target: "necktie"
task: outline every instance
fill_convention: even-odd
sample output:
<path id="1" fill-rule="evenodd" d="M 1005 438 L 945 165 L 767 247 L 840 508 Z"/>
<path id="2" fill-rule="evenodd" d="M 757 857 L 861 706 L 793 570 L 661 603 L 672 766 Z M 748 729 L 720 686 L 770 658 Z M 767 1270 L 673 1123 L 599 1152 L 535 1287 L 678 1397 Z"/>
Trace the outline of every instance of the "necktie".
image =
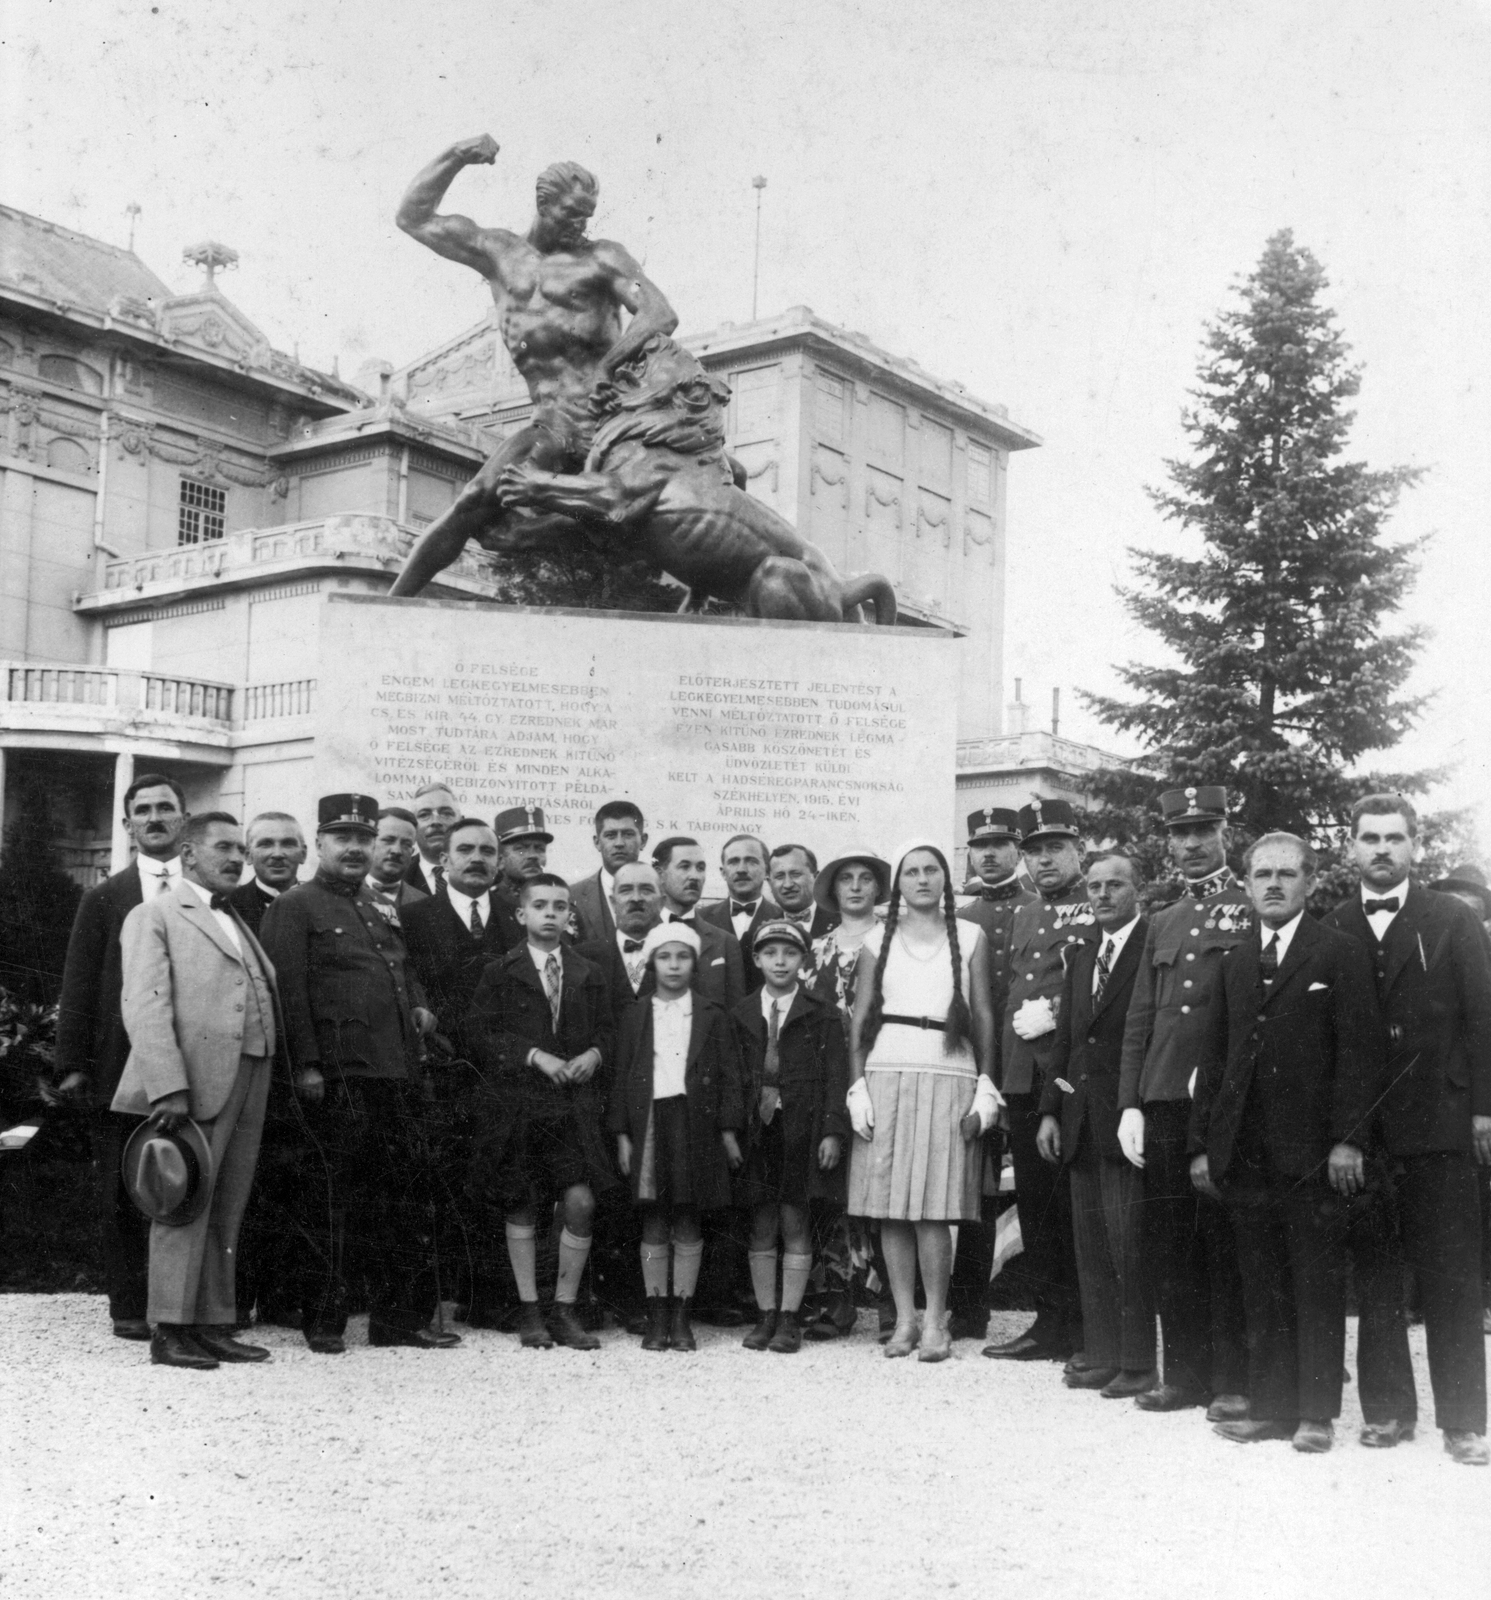
<path id="1" fill-rule="evenodd" d="M 773 999 L 770 1014 L 764 1068 L 764 1080 L 759 1099 L 759 1115 L 764 1126 L 770 1124 L 780 1104 L 780 1092 L 779 1088 L 780 1068 L 779 1035 L 781 1002 Z"/>
<path id="2" fill-rule="evenodd" d="M 1105 941 L 1099 956 L 1096 967 L 1096 982 L 1093 994 L 1094 1009 L 1101 1000 L 1111 971 L 1114 945 L 1114 938 L 1110 935 Z"/>
<path id="3" fill-rule="evenodd" d="M 745 903 L 731 900 L 730 905 L 730 914 L 732 918 L 737 915 L 754 916 L 758 902 Z"/>
<path id="4" fill-rule="evenodd" d="M 437 891 L 444 881 L 444 875 L 443 870 L 440 866 L 436 865 L 431 870 L 433 888 Z"/>
<path id="5" fill-rule="evenodd" d="M 1397 896 L 1380 899 L 1366 899 L 1364 905 L 1365 915 L 1370 916 L 1377 913 L 1396 913 L 1401 906 Z"/>
<path id="6" fill-rule="evenodd" d="M 560 1016 L 562 988 L 561 966 L 558 954 L 551 951 L 546 961 L 544 971 L 544 983 L 550 1006 L 553 1025 L 557 1032 Z"/>
<path id="7" fill-rule="evenodd" d="M 1260 956 L 1260 968 L 1265 984 L 1271 984 L 1278 970 L 1278 933 L 1274 931 L 1264 946 Z"/>
<path id="8" fill-rule="evenodd" d="M 165 892 L 170 887 L 170 875 L 168 870 L 162 869 L 157 876 L 157 893 Z"/>
<path id="9" fill-rule="evenodd" d="M 474 898 L 471 905 L 470 930 L 473 938 L 480 939 L 484 931 L 484 926 L 482 920 L 478 901 Z"/>

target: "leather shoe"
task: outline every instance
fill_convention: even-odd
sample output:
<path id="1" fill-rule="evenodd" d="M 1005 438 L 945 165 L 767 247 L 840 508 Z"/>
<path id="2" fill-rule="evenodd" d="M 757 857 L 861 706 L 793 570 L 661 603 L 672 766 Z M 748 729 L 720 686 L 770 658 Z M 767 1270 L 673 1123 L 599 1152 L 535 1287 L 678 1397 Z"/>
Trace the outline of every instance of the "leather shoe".
<path id="1" fill-rule="evenodd" d="M 1326 1453 L 1332 1448 L 1334 1440 L 1333 1424 L 1328 1420 L 1322 1421 L 1302 1419 L 1293 1435 L 1293 1448 L 1300 1453 Z"/>
<path id="2" fill-rule="evenodd" d="M 1161 1384 L 1135 1397 L 1137 1407 L 1145 1411 L 1161 1413 L 1177 1411 L 1207 1405 L 1208 1398 L 1204 1391 L 1190 1390 L 1177 1385 Z"/>
<path id="3" fill-rule="evenodd" d="M 1443 1434 L 1445 1451 L 1459 1464 L 1485 1466 L 1491 1463 L 1491 1450 L 1484 1435 L 1465 1430 L 1444 1429 Z"/>
<path id="4" fill-rule="evenodd" d="M 1134 1398 L 1154 1388 L 1157 1376 L 1153 1368 L 1146 1371 L 1136 1371 L 1122 1370 L 1100 1390 L 1103 1398 Z"/>
<path id="5" fill-rule="evenodd" d="M 1002 1343 L 986 1345 L 981 1352 L 983 1356 L 993 1359 L 1022 1360 L 1053 1360 L 1064 1359 L 1063 1353 L 1056 1347 L 1026 1334 Z"/>
<path id="6" fill-rule="evenodd" d="M 761 1311 L 759 1320 L 750 1333 L 742 1340 L 743 1348 L 754 1351 L 763 1351 L 769 1348 L 777 1329 L 778 1314 L 775 1308 Z"/>
<path id="7" fill-rule="evenodd" d="M 430 1327 L 407 1329 L 369 1320 L 369 1346 L 379 1347 L 402 1346 L 424 1349 L 448 1349 L 460 1344 L 460 1335 Z"/>
<path id="8" fill-rule="evenodd" d="M 648 1295 L 646 1310 L 646 1326 L 641 1346 L 644 1351 L 666 1351 L 669 1347 L 668 1322 L 668 1301 L 664 1295 Z"/>
<path id="9" fill-rule="evenodd" d="M 150 1343 L 150 1355 L 152 1364 L 195 1370 L 214 1370 L 220 1365 L 219 1361 L 196 1344 L 185 1326 L 160 1324 L 152 1335 Z"/>
<path id="10" fill-rule="evenodd" d="M 271 1352 L 266 1348 L 238 1341 L 226 1331 L 214 1327 L 198 1325 L 190 1329 L 192 1341 L 209 1355 L 222 1362 L 231 1363 L 255 1363 L 269 1361 Z"/>
<path id="11" fill-rule="evenodd" d="M 345 1353 L 346 1347 L 344 1337 L 340 1334 L 324 1331 L 310 1330 L 304 1335 L 307 1346 L 313 1354 L 339 1355 Z"/>
<path id="12" fill-rule="evenodd" d="M 1364 1423 L 1360 1431 L 1359 1440 L 1364 1447 L 1382 1449 L 1395 1447 L 1398 1443 L 1411 1441 L 1415 1435 L 1415 1424 L 1402 1425 L 1395 1417 L 1379 1423 Z"/>
<path id="13" fill-rule="evenodd" d="M 554 1339 L 545 1323 L 537 1303 L 524 1302 L 521 1307 L 517 1330 L 521 1347 L 533 1349 L 548 1349 L 554 1346 Z"/>
<path id="14" fill-rule="evenodd" d="M 1084 1371 L 1090 1369 L 1093 1364 L 1088 1358 L 1084 1350 L 1078 1350 L 1065 1362 L 1063 1370 L 1064 1374 L 1072 1372 Z"/>
<path id="15" fill-rule="evenodd" d="M 1218 1394 L 1213 1398 L 1206 1411 L 1206 1420 L 1213 1423 L 1243 1420 L 1248 1416 L 1249 1403 L 1246 1397 L 1238 1394 Z"/>
<path id="16" fill-rule="evenodd" d="M 114 1319 L 112 1325 L 113 1336 L 123 1339 L 140 1342 L 149 1342 L 152 1338 L 152 1332 L 149 1322 L 144 1319 Z"/>
<path id="17" fill-rule="evenodd" d="M 1064 1373 L 1062 1381 L 1065 1386 L 1072 1389 L 1087 1390 L 1101 1390 L 1120 1376 L 1119 1369 L 1110 1367 L 1089 1367 Z"/>
<path id="18" fill-rule="evenodd" d="M 674 1297 L 671 1302 L 668 1336 L 670 1348 L 677 1351 L 692 1352 L 697 1350 L 697 1343 L 691 1325 L 692 1297 Z M 737 1326 L 745 1320 L 741 1317 Z"/>
<path id="19" fill-rule="evenodd" d="M 550 1316 L 548 1326 L 556 1344 L 562 1347 L 585 1351 L 594 1351 L 600 1348 L 600 1340 L 582 1326 L 572 1305 L 556 1303 Z"/>
<path id="20" fill-rule="evenodd" d="M 1214 1432 L 1230 1441 L 1243 1443 L 1290 1439 L 1295 1437 L 1297 1425 L 1293 1423 L 1264 1419 L 1244 1419 L 1218 1422 L 1214 1426 Z"/>
<path id="21" fill-rule="evenodd" d="M 800 1350 L 802 1342 L 802 1332 L 796 1311 L 782 1311 L 777 1315 L 775 1331 L 767 1347 L 772 1353 L 796 1353 Z"/>

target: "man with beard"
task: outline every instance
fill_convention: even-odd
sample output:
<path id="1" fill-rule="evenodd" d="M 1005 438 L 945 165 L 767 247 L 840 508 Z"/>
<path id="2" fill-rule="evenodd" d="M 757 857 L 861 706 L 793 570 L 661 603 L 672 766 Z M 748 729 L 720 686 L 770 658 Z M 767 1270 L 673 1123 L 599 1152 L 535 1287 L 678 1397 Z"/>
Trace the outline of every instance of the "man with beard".
<path id="1" fill-rule="evenodd" d="M 186 820 L 184 791 L 172 778 L 145 773 L 127 789 L 124 800 L 124 824 L 138 853 L 135 862 L 84 894 L 77 911 L 65 961 L 58 1017 L 55 1061 L 56 1095 L 90 1106 L 105 1280 L 114 1332 L 117 1337 L 143 1341 L 152 1337 L 146 1317 L 149 1225 L 130 1201 L 121 1181 L 121 1152 L 140 1119 L 110 1109 L 129 1051 L 129 1042 L 121 1015 L 122 961 L 120 935 L 126 916 L 145 899 L 172 890 L 182 875 L 177 846 Z"/>
<path id="2" fill-rule="evenodd" d="M 369 1284 L 369 1343 L 439 1349 L 460 1341 L 429 1326 L 436 1304 L 429 1178 L 421 1121 L 425 1101 L 421 1039 L 435 1027 L 417 978 L 408 971 L 401 932 L 366 886 L 378 807 L 367 795 L 334 794 L 319 801 L 316 876 L 281 896 L 264 919 L 263 943 L 278 972 L 295 1089 L 304 1117 L 309 1146 L 298 1233 L 303 1334 L 313 1352 L 336 1355 L 344 1350 L 348 1283 L 364 1275 Z"/>
<path id="3" fill-rule="evenodd" d="M 1171 858 L 1185 876 L 1186 892 L 1178 902 L 1155 914 L 1144 944 L 1126 1025 L 1119 1088 L 1119 1144 L 1129 1162 L 1144 1173 L 1143 1252 L 1163 1334 L 1163 1383 L 1135 1400 L 1140 1409 L 1161 1413 L 1206 1404 L 1211 1422 L 1244 1416 L 1247 1373 L 1242 1292 L 1231 1220 L 1218 1200 L 1190 1184 L 1188 1141 L 1192 1081 L 1205 1039 L 1209 1008 L 1227 952 L 1250 935 L 1254 914 L 1246 891 L 1227 868 L 1227 791 L 1221 786 L 1190 786 L 1161 794 L 1160 803 Z"/>
<path id="4" fill-rule="evenodd" d="M 246 835 L 247 858 L 253 877 L 231 890 L 230 899 L 234 910 L 257 937 L 269 907 L 282 892 L 296 884 L 299 869 L 307 857 L 307 848 L 298 820 L 285 812 L 264 812 L 251 820 Z"/>
<path id="5" fill-rule="evenodd" d="M 638 861 L 647 841 L 645 820 L 639 807 L 626 799 L 605 802 L 596 812 L 594 822 L 594 845 L 600 857 L 600 867 L 594 875 L 582 879 L 572 885 L 572 924 L 576 940 L 582 943 L 606 940 L 616 929 L 611 901 L 615 875 L 624 865 Z"/>
<path id="6" fill-rule="evenodd" d="M 425 894 L 433 894 L 438 886 L 442 872 L 440 861 L 448 828 L 461 814 L 452 791 L 442 783 L 430 783 L 416 792 L 413 804 L 418 854 L 410 863 L 405 874 L 407 881 Z"/>
<path id="7" fill-rule="evenodd" d="M 399 914 L 406 908 L 429 897 L 426 891 L 416 885 L 409 876 L 418 856 L 418 823 L 414 812 L 402 807 L 384 807 L 379 811 L 368 885 L 373 894 Z M 438 869 L 438 856 L 432 874 Z"/>
<path id="8" fill-rule="evenodd" d="M 1018 813 L 1022 856 L 1040 898 L 1016 910 L 1011 940 L 1010 977 L 1000 1054 L 1001 1088 L 1007 1103 L 1023 1251 L 1005 1270 L 1032 1296 L 1038 1313 L 1032 1326 L 1014 1339 L 984 1347 L 983 1354 L 998 1359 L 1066 1359 L 1079 1355 L 1081 1324 L 1067 1173 L 1043 1160 L 1037 1148 L 1041 1097 L 1047 1078 L 1066 966 L 1076 944 L 1095 941 L 1100 932 L 1082 878 L 1083 855 L 1077 814 L 1066 801 L 1037 799 Z"/>

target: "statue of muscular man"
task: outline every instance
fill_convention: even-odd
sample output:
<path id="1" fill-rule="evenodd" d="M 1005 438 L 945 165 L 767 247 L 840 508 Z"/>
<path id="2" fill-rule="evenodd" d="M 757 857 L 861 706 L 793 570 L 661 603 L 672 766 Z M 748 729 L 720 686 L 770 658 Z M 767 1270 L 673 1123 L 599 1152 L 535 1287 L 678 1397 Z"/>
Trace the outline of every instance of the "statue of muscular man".
<path id="1" fill-rule="evenodd" d="M 508 468 L 528 464 L 557 474 L 580 472 L 594 432 L 591 396 L 655 336 L 672 334 L 679 320 L 668 302 L 619 243 L 586 238 L 586 225 L 595 208 L 598 185 L 591 173 L 573 162 L 555 163 L 537 178 L 537 214 L 526 235 L 480 226 L 465 216 L 435 212 L 456 174 L 468 164 L 494 164 L 499 147 L 488 134 L 451 145 L 416 177 L 399 206 L 396 225 L 431 249 L 480 273 L 490 283 L 504 345 L 527 383 L 534 407 L 530 423 L 500 445 L 447 511 L 423 533 L 392 588 L 392 595 L 415 595 L 460 554 L 469 539 L 502 549 L 504 523 L 514 519 L 504 506 L 500 479 Z M 631 318 L 623 332 L 621 311 Z"/>

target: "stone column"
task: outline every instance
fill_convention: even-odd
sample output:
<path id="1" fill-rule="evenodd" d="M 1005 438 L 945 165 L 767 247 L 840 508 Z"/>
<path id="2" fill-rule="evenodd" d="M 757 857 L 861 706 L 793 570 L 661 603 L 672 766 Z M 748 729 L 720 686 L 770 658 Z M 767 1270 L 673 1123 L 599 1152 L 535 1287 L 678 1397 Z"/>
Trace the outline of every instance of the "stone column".
<path id="1" fill-rule="evenodd" d="M 122 751 L 116 754 L 115 760 L 110 869 L 111 874 L 122 871 L 130 862 L 130 837 L 124 826 L 125 796 L 134 779 L 134 758 L 132 752 Z"/>

